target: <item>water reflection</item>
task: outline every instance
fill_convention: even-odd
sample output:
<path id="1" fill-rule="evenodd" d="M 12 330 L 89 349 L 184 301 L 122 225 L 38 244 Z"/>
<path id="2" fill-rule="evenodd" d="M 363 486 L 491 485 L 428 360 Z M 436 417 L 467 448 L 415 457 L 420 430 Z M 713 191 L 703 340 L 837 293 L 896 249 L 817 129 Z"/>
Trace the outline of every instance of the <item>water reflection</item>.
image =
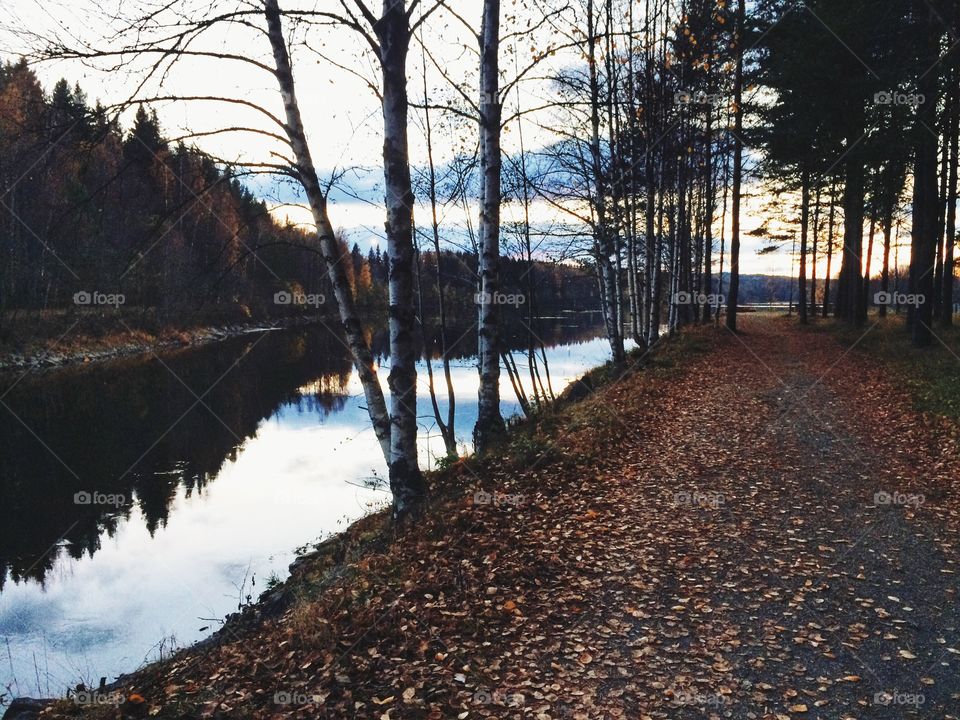
<path id="1" fill-rule="evenodd" d="M 338 529 L 389 497 L 365 486 L 363 481 L 383 475 L 383 461 L 367 418 L 360 387 L 340 337 L 322 327 L 252 335 L 205 347 L 81 368 L 0 378 L 0 524 L 0 631 L 11 657 L 0 663 L 0 692 L 10 683 L 15 694 L 61 693 L 67 684 L 114 676 L 158 655 L 159 644 L 175 636 L 182 644 L 197 639 L 248 595 L 256 596 L 269 572 L 282 576 L 296 546 Z M 537 327 L 537 335 L 551 345 L 548 354 L 556 388 L 608 356 L 593 319 L 561 317 Z M 476 412 L 475 328 L 463 328 L 453 352 L 458 435 L 468 439 Z M 432 414 L 424 387 L 420 391 L 423 457 L 444 452 L 439 436 L 431 434 Z M 75 495 L 98 492 L 94 500 L 117 499 L 119 504 L 76 504 Z M 375 354 L 385 363 L 386 333 L 371 334 Z M 521 326 L 512 333 L 511 344 L 522 351 L 528 336 Z M 507 415 L 516 407 L 508 381 L 502 390 Z M 441 388 L 437 399 L 445 413 L 446 397 Z"/>
<path id="2" fill-rule="evenodd" d="M 0 525 L 0 590 L 8 576 L 16 581 L 29 577 L 41 582 L 61 547 L 75 559 L 99 550 L 101 535 L 113 536 L 119 519 L 129 516 L 135 502 L 150 534 L 167 522 L 171 503 L 179 487 L 189 496 L 202 491 L 226 461 L 235 459 L 238 447 L 255 433 L 259 424 L 285 402 L 294 402 L 324 416 L 342 408 L 352 366 L 340 340 L 330 332 L 314 329 L 291 333 L 269 333 L 235 339 L 210 347 L 91 367 L 6 379 L 3 401 L 8 407 L 0 416 L 0 494 L 4 499 L 3 521 Z M 76 505 L 75 495 L 84 492 L 124 498 L 119 507 L 101 504 Z M 317 390 L 306 398 L 298 389 L 311 382 Z"/>

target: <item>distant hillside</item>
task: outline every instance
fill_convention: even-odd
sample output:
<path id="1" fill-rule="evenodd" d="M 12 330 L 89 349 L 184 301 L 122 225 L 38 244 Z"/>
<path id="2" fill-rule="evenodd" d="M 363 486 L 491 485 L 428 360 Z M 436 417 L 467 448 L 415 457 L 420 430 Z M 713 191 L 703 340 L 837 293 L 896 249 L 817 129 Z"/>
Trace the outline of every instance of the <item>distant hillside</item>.
<path id="1" fill-rule="evenodd" d="M 740 275 L 740 296 L 739 300 L 741 304 L 770 303 L 788 302 L 791 297 L 791 289 L 793 299 L 796 300 L 797 294 L 797 279 L 784 276 L 759 275 Z M 724 273 L 723 281 L 724 295 L 728 291 L 730 279 L 728 273 Z"/>
<path id="2" fill-rule="evenodd" d="M 26 62 L 0 63 L 0 258 L 0 345 L 72 333 L 94 335 L 134 330 L 152 332 L 304 314 L 335 316 L 335 306 L 315 237 L 298 226 L 279 224 L 246 185 L 247 175 L 228 171 L 200 149 L 167 139 L 154 113 L 139 107 L 130 128 L 123 128 L 98 103 L 91 106 L 81 88 L 60 80 L 48 93 Z M 503 292 L 528 296 L 534 308 L 600 307 L 597 286 L 588 266 L 503 259 Z M 368 317 L 386 317 L 388 261 L 379 251 L 363 254 L 341 237 L 341 251 L 357 301 Z M 469 318 L 474 311 L 476 258 L 466 253 L 443 252 L 440 278 L 452 317 Z M 434 312 L 437 304 L 437 257 L 431 252 L 420 255 L 423 311 Z"/>
<path id="3" fill-rule="evenodd" d="M 798 295 L 798 288 L 797 279 L 785 276 L 761 275 L 740 275 L 740 304 L 784 303 L 789 302 L 791 298 L 796 302 Z M 724 295 L 729 287 L 729 274 L 724 272 L 723 281 Z M 823 279 L 819 277 L 817 283 L 819 297 L 823 291 Z"/>

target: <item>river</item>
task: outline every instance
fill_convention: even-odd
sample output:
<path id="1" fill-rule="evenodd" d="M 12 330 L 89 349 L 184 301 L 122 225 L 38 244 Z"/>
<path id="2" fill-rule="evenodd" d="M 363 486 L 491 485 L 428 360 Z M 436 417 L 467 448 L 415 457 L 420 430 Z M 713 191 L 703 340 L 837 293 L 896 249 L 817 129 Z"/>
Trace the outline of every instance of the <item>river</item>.
<path id="1" fill-rule="evenodd" d="M 258 596 L 272 576 L 282 580 L 298 549 L 335 533 L 390 500 L 382 485 L 386 469 L 365 410 L 362 391 L 340 337 L 323 327 L 249 334 L 213 345 L 83 367 L 0 376 L 0 668 L 0 696 L 56 696 L 80 682 L 96 685 L 103 675 L 109 680 L 214 632 L 225 615 Z M 557 392 L 583 372 L 609 359 L 609 348 L 593 315 L 570 313 L 546 322 L 537 332 L 544 339 L 553 387 Z M 466 328 L 453 361 L 457 433 L 466 452 L 476 412 L 475 330 Z M 423 363 L 420 369 L 421 462 L 427 468 L 444 449 L 432 418 Z M 520 412 L 508 378 L 503 378 L 504 415 Z M 373 347 L 382 353 L 386 340 L 382 332 L 371 335 Z M 447 399 L 442 391 L 437 398 L 445 417 Z M 517 365 L 525 372 L 525 354 L 516 354 Z"/>

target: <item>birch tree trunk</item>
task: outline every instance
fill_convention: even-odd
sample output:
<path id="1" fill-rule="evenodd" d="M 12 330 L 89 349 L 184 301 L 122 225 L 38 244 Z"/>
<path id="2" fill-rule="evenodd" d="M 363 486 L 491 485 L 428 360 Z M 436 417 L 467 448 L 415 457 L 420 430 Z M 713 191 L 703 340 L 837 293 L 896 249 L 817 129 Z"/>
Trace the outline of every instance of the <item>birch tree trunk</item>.
<path id="1" fill-rule="evenodd" d="M 655 123 L 655 114 L 651 109 L 654 101 L 653 60 L 654 54 L 652 36 L 653 29 L 650 20 L 650 0 L 645 1 L 644 48 L 644 84 L 645 94 L 643 102 L 644 150 L 645 215 L 644 312 L 644 333 L 647 346 L 651 346 L 656 343 L 659 337 L 659 312 L 655 312 L 654 305 L 659 302 L 659 297 L 655 298 L 656 268 L 660 261 L 657 243 L 655 222 L 657 193 L 653 151 Z"/>
<path id="2" fill-rule="evenodd" d="M 413 195 L 408 152 L 408 105 L 406 63 L 411 35 L 405 0 L 383 0 L 382 17 L 373 25 L 379 44 L 382 79 L 382 109 L 384 125 L 383 155 L 385 190 L 387 251 L 389 262 L 389 308 L 390 370 L 388 381 L 391 393 L 390 410 L 391 432 L 389 475 L 394 501 L 394 517 L 401 520 L 416 509 L 425 495 L 425 484 L 419 469 L 417 454 L 416 319 L 414 289 Z"/>
<path id="3" fill-rule="evenodd" d="M 600 143 L 600 98 L 597 62 L 597 34 L 593 0 L 587 0 L 587 31 L 591 118 L 590 154 L 595 185 L 597 262 L 602 284 L 606 327 L 614 363 L 624 362 L 625 355 L 616 294 L 617 282 L 611 228 L 607 215 L 606 198 L 606 184 L 603 171 Z"/>
<path id="4" fill-rule="evenodd" d="M 436 421 L 445 445 L 448 459 L 457 458 L 456 430 L 455 426 L 456 400 L 451 371 L 447 333 L 447 321 L 446 300 L 443 281 L 441 244 L 440 239 L 436 171 L 433 146 L 433 129 L 429 104 L 426 67 L 426 53 L 423 49 L 424 68 L 423 77 L 425 134 L 429 179 L 429 196 L 431 212 L 431 223 L 433 246 L 437 261 L 436 282 L 441 360 L 448 399 L 447 419 L 442 418 L 437 401 L 431 360 L 428 349 L 426 355 L 426 364 L 429 375 L 429 390 Z"/>
<path id="5" fill-rule="evenodd" d="M 499 93 L 499 58 L 500 0 L 484 0 L 481 34 L 480 99 L 480 142 L 482 183 L 479 228 L 479 361 L 480 384 L 478 394 L 478 416 L 474 431 L 474 446 L 477 453 L 484 453 L 498 437 L 504 434 L 505 428 L 500 409 L 500 369 L 501 347 L 499 310 L 497 302 L 500 291 L 500 250 L 499 245 L 501 186 L 501 149 L 500 140 L 502 111 Z"/>
<path id="6" fill-rule="evenodd" d="M 383 391 L 375 370 L 373 356 L 365 338 L 350 287 L 340 246 L 337 241 L 327 210 L 327 200 L 322 190 L 306 139 L 303 123 L 297 100 L 291 63 L 282 30 L 281 15 L 277 0 L 265 0 L 265 13 L 269 38 L 276 68 L 276 75 L 283 99 L 287 132 L 297 163 L 296 172 L 307 196 L 317 232 L 326 272 L 333 288 L 337 308 L 356 370 L 362 385 L 370 418 L 386 462 L 391 463 L 391 426 Z"/>

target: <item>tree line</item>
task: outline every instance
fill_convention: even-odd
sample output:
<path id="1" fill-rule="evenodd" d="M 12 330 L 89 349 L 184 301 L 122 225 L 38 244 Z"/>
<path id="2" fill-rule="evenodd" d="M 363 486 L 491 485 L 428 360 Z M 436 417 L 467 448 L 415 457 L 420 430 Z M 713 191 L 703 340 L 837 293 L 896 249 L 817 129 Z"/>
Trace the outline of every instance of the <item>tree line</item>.
<path id="1" fill-rule="evenodd" d="M 301 228 L 278 221 L 244 183 L 243 172 L 223 165 L 198 148 L 167 138 L 155 113 L 139 105 L 128 131 L 98 103 L 91 106 L 82 88 L 60 79 L 48 93 L 24 60 L 0 65 L 0 251 L 7 260 L 0 269 L 0 337 L 8 342 L 24 323 L 4 322 L 23 312 L 67 309 L 81 315 L 92 308 L 74 303 L 76 293 L 123 295 L 126 308 L 149 312 L 158 324 L 182 322 L 185 315 L 207 318 L 272 318 L 306 309 L 328 316 L 332 309 L 325 304 L 303 307 L 296 299 L 332 295 L 313 237 Z M 594 306 L 597 289 L 582 266 L 513 257 L 503 259 L 504 286 L 510 293 L 529 293 L 532 302 L 543 308 Z M 338 238 L 350 288 L 370 316 L 383 315 L 387 304 L 388 260 L 377 246 L 364 253 L 342 233 Z M 443 247 L 438 255 L 428 247 L 417 255 L 424 275 L 440 277 L 453 312 L 462 313 L 473 307 L 477 261 L 473 253 Z M 418 299 L 427 321 L 436 315 L 438 291 L 432 282 L 418 287 Z M 291 302 L 277 305 L 278 296 Z"/>

